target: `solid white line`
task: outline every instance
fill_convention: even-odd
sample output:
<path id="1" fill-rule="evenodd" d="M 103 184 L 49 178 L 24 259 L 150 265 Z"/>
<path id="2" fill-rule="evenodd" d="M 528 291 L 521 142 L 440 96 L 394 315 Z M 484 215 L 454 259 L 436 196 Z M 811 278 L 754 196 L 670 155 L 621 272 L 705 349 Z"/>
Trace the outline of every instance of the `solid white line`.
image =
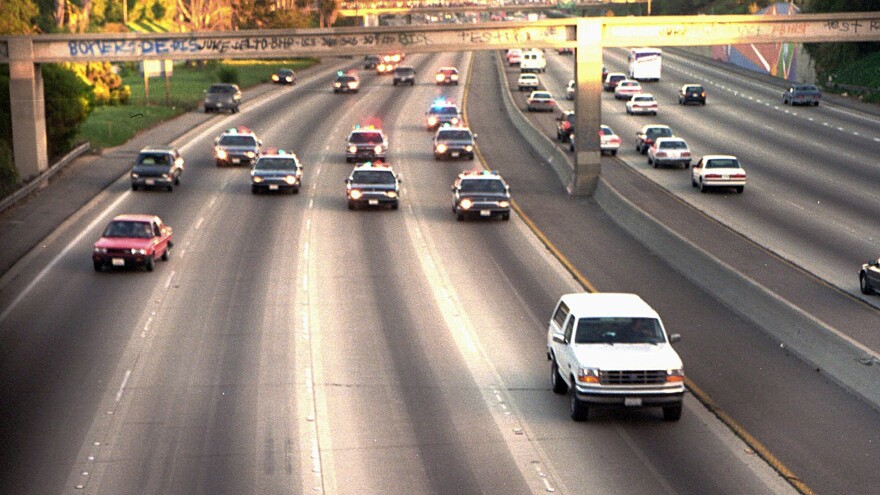
<path id="1" fill-rule="evenodd" d="M 129 189 L 122 194 L 106 208 L 77 236 L 54 258 L 48 264 L 25 288 L 0 315 L 0 322 L 4 321 L 12 311 L 24 298 L 48 273 L 58 262 L 62 257 L 67 255 L 75 245 L 79 243 L 86 234 L 96 227 L 99 223 L 104 221 L 104 217 L 132 192 Z"/>
<path id="2" fill-rule="evenodd" d="M 129 369 L 125 372 L 123 380 L 117 392 L 115 399 L 116 402 L 119 402 L 131 374 L 131 370 Z"/>
<path id="3" fill-rule="evenodd" d="M 172 270 L 166 282 L 165 286 L 165 290 L 168 290 L 171 286 L 173 278 L 176 272 L 173 270 Z"/>
<path id="4" fill-rule="evenodd" d="M 195 230 L 199 230 L 203 223 L 205 219 L 204 217 L 200 217 L 197 221 L 194 228 Z"/>

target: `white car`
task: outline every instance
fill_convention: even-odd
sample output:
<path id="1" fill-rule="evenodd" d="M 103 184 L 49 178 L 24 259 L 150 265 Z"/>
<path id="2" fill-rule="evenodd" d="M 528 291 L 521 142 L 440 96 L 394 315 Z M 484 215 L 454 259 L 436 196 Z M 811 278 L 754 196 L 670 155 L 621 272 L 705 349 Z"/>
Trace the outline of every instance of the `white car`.
<path id="1" fill-rule="evenodd" d="M 621 140 L 619 136 L 615 134 L 609 126 L 605 125 L 601 125 L 599 130 L 600 142 L 600 153 L 615 156 L 620 148 Z M 573 152 L 575 149 L 575 133 L 571 133 L 569 136 L 569 150 Z"/>
<path id="2" fill-rule="evenodd" d="M 737 193 L 742 193 L 746 183 L 747 175 L 735 156 L 725 155 L 705 155 L 692 167 L 691 177 L 692 187 L 699 187 L 700 191 L 705 193 L 711 188 L 733 187 Z"/>
<path id="3" fill-rule="evenodd" d="M 647 163 L 655 168 L 666 164 L 680 165 L 687 169 L 691 163 L 691 152 L 688 145 L 684 139 L 676 137 L 661 137 L 656 139 L 647 152 Z"/>
<path id="4" fill-rule="evenodd" d="M 535 90 L 539 89 L 540 83 L 539 79 L 537 75 L 532 73 L 522 73 L 519 77 L 517 83 L 519 91 L 531 90 Z"/>
<path id="5" fill-rule="evenodd" d="M 624 80 L 619 82 L 614 89 L 614 98 L 619 100 L 624 99 L 628 100 L 634 95 L 642 93 L 642 86 L 638 81 L 632 80 Z"/>
<path id="6" fill-rule="evenodd" d="M 527 111 L 548 111 L 553 112 L 556 106 L 555 100 L 550 92 L 546 91 L 533 91 L 527 99 Z"/>
<path id="7" fill-rule="evenodd" d="M 657 115 L 659 105 L 655 98 L 650 94 L 636 94 L 626 104 L 626 110 L 627 114 L 646 114 Z"/>
<path id="8" fill-rule="evenodd" d="M 572 79 L 569 82 L 566 89 L 566 99 L 569 100 L 574 100 L 576 94 L 577 84 L 576 86 L 576 81 Z"/>
<path id="9" fill-rule="evenodd" d="M 506 58 L 509 66 L 517 66 L 521 63 L 522 57 L 522 49 L 509 49 L 506 54 Z"/>

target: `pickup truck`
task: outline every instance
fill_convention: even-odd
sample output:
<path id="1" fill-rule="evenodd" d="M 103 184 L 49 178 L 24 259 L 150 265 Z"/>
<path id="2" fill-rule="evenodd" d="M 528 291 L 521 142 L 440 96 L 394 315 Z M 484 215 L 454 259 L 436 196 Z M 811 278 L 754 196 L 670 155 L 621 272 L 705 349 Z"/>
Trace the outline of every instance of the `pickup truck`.
<path id="1" fill-rule="evenodd" d="M 547 338 L 547 357 L 551 362 L 551 388 L 556 395 L 570 393 L 570 417 L 577 422 L 587 420 L 589 409 L 593 407 L 621 406 L 627 408 L 661 407 L 665 421 L 678 421 L 681 416 L 685 388 L 682 361 L 670 344 L 681 339 L 678 334 L 667 335 L 659 316 L 648 304 L 635 294 L 611 293 L 577 293 L 563 295 L 557 304 L 549 322 Z"/>
<path id="2" fill-rule="evenodd" d="M 783 104 L 796 105 L 809 105 L 818 106 L 821 99 L 821 92 L 816 86 L 808 84 L 794 84 L 787 91 L 783 93 Z"/>

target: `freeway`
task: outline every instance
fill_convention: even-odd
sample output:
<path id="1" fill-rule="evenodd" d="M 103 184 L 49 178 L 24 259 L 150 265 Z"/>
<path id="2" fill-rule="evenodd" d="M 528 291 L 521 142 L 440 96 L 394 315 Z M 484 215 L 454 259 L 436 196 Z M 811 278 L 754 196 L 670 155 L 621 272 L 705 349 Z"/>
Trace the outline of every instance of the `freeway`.
<path id="1" fill-rule="evenodd" d="M 2 493 L 527 493 L 791 493 L 788 485 L 690 395 L 680 423 L 664 423 L 656 411 L 598 412 L 587 425 L 568 420 L 566 399 L 551 394 L 544 348 L 547 317 L 560 293 L 582 290 L 516 216 L 509 222 L 455 222 L 448 187 L 469 162 L 434 162 L 421 111 L 439 94 L 465 101 L 486 164 L 503 172 L 524 208 L 600 290 L 635 290 L 659 310 L 669 328 L 685 335 L 679 348 L 690 376 L 819 493 L 868 493 L 876 484 L 878 414 L 782 351 L 760 331 L 681 276 L 615 225 L 593 201 L 566 197 L 549 167 L 510 132 L 498 102 L 491 54 L 441 54 L 410 57 L 421 82 L 414 87 L 392 87 L 388 79 L 366 73 L 359 95 L 334 95 L 329 89 L 335 67 L 229 117 L 218 117 L 180 146 L 188 165 L 182 186 L 173 193 L 130 192 L 125 177 L 106 190 L 0 282 L 0 424 L 4 427 Z M 347 211 L 344 199 L 344 139 L 352 124 L 380 119 L 392 140 L 389 160 L 405 178 L 400 211 Z M 236 123 L 252 127 L 267 145 L 296 150 L 306 167 L 306 188 L 297 196 L 250 195 L 246 170 L 214 168 L 209 143 L 221 130 Z M 94 273 L 88 258 L 91 244 L 112 214 L 153 211 L 175 227 L 176 252 L 154 272 Z M 430 83 L 434 67 L 456 64 L 470 78 L 467 87 L 439 88 Z"/>

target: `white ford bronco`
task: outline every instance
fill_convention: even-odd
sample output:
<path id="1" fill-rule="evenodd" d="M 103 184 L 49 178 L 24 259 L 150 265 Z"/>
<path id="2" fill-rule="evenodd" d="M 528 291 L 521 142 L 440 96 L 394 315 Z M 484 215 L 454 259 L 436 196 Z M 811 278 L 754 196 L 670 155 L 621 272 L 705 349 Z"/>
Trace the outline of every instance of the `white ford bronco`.
<path id="1" fill-rule="evenodd" d="M 571 418 L 576 421 L 587 420 L 589 408 L 595 406 L 662 407 L 664 420 L 677 421 L 681 417 L 683 396 L 685 389 L 682 361 L 670 344 L 681 339 L 679 334 L 667 335 L 659 316 L 648 304 L 635 294 L 609 293 L 577 293 L 562 296 L 556 306 L 549 323 L 547 342 L 547 356 L 551 363 L 551 382 L 553 393 L 564 394 L 571 391 Z"/>

